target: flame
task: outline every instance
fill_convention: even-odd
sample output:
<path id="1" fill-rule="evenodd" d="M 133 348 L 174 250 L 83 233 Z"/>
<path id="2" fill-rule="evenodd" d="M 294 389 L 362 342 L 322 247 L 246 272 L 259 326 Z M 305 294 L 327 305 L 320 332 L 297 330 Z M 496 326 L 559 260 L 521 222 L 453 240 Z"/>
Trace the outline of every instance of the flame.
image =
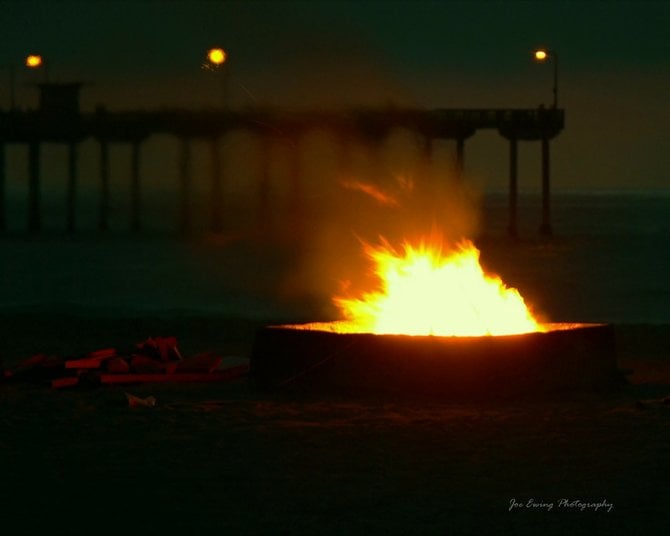
<path id="1" fill-rule="evenodd" d="M 368 195 L 380 204 L 393 207 L 399 207 L 399 202 L 394 197 L 371 184 L 360 181 L 350 180 L 352 181 L 341 181 L 341 186 L 346 189 L 361 192 Z"/>
<path id="2" fill-rule="evenodd" d="M 441 245 L 430 245 L 422 242 L 415 246 L 405 241 L 399 253 L 385 241 L 379 246 L 365 245 L 365 252 L 375 265 L 375 273 L 380 281 L 380 289 L 355 298 L 335 297 L 334 301 L 346 319 L 335 323 L 337 332 L 368 332 L 380 334 L 393 334 L 459 336 L 506 335 L 542 331 L 541 325 L 535 318 L 516 289 L 506 287 L 499 276 L 486 274 L 479 263 L 479 250 L 467 239 L 457 244 L 454 250 L 443 256 Z"/>

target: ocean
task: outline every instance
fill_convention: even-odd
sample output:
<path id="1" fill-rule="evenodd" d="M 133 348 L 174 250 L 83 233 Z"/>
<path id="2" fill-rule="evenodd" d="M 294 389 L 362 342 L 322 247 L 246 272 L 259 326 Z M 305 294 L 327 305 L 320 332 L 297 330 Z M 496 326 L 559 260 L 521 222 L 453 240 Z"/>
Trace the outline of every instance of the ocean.
<path id="1" fill-rule="evenodd" d="M 159 222 L 146 233 L 130 234 L 121 224 L 104 234 L 94 231 L 94 218 L 89 218 L 90 225 L 68 237 L 47 210 L 44 232 L 30 236 L 20 229 L 19 217 L 15 217 L 8 232 L 0 238 L 0 313 L 47 311 L 128 317 L 152 315 L 174 317 L 185 314 L 295 320 L 327 316 L 329 297 L 310 286 L 298 290 L 284 281 L 301 278 L 294 273 L 305 252 L 283 242 L 262 241 L 240 232 L 233 237 L 219 237 L 206 233 L 184 238 L 162 226 L 168 219 L 157 211 L 144 217 Z M 498 273 L 508 285 L 516 287 L 536 311 L 550 321 L 606 322 L 624 324 L 670 324 L 670 195 L 661 193 L 615 193 L 595 194 L 555 194 L 552 200 L 553 238 L 539 237 L 540 195 L 522 195 L 519 204 L 519 240 L 506 238 L 507 216 L 506 197 L 494 194 L 485 197 L 482 210 L 483 227 L 474 241 L 482 251 L 482 261 L 488 270 Z"/>
<path id="2" fill-rule="evenodd" d="M 670 319 L 668 308 L 670 301 L 670 197 L 666 193 L 622 193 L 556 195 L 553 199 L 552 216 L 554 239 L 546 241 L 532 240 L 533 234 L 537 235 L 540 219 L 539 196 L 526 197 L 521 235 L 530 239 L 511 246 L 511 253 L 501 256 L 504 267 L 522 290 L 527 283 L 526 294 L 553 320 L 622 323 L 666 324 Z M 503 227 L 502 199 L 490 200 L 491 228 L 501 231 Z"/>

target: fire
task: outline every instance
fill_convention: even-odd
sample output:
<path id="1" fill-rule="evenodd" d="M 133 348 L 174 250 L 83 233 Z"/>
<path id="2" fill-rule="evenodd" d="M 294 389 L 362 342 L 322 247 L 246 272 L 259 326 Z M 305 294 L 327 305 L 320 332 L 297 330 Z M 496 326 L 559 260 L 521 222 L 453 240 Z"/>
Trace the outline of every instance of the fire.
<path id="1" fill-rule="evenodd" d="M 406 242 L 398 252 L 386 242 L 379 246 L 365 245 L 365 252 L 375 265 L 375 273 L 380 281 L 380 288 L 356 298 L 335 297 L 334 301 L 346 319 L 336 323 L 336 332 L 368 332 L 380 334 L 459 336 L 503 335 L 542 331 L 541 325 L 535 318 L 516 289 L 506 287 L 499 276 L 485 273 L 479 262 L 480 251 L 469 241 L 465 240 L 444 255 L 441 246 L 422 243 L 416 246 Z"/>

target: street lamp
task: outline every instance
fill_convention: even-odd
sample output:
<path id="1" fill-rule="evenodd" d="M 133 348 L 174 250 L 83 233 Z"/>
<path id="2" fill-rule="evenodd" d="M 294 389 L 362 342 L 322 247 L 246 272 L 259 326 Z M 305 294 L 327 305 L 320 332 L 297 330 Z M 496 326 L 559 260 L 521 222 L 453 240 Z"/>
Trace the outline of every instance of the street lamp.
<path id="1" fill-rule="evenodd" d="M 8 65 L 1 65 L 0 69 L 7 69 L 9 77 L 9 89 L 10 93 L 9 97 L 10 103 L 10 110 L 14 110 L 16 107 L 16 83 L 17 73 L 16 64 L 13 63 Z M 44 69 L 44 78 L 45 82 L 48 82 L 48 73 L 47 64 L 42 55 L 32 53 L 27 55 L 23 61 L 24 67 L 31 69 Z"/>
<path id="2" fill-rule="evenodd" d="M 550 59 L 552 60 L 554 69 L 553 74 L 553 94 L 554 98 L 553 103 L 553 108 L 556 109 L 558 104 L 558 56 L 556 52 L 542 48 L 535 50 L 533 54 L 536 61 L 540 63 L 544 63 Z"/>
<path id="3" fill-rule="evenodd" d="M 41 54 L 37 54 L 32 53 L 27 55 L 25 59 L 25 67 L 32 69 L 37 69 L 44 68 L 44 81 L 48 83 L 49 80 L 47 63 Z"/>
<path id="4" fill-rule="evenodd" d="M 43 59 L 41 55 L 37 54 L 30 54 L 26 57 L 25 62 L 26 66 L 30 68 L 36 68 L 40 67 L 43 63 Z"/>
<path id="5" fill-rule="evenodd" d="M 225 50 L 219 47 L 215 47 L 208 50 L 207 54 L 207 58 L 210 63 L 213 67 L 211 68 L 217 68 L 224 64 L 227 58 L 227 54 Z"/>
<path id="6" fill-rule="evenodd" d="M 222 96 L 223 108 L 228 108 L 228 88 L 229 66 L 227 68 L 228 54 L 222 47 L 214 47 L 207 50 L 206 58 L 208 60 L 203 64 L 201 68 L 212 71 L 221 71 Z"/>

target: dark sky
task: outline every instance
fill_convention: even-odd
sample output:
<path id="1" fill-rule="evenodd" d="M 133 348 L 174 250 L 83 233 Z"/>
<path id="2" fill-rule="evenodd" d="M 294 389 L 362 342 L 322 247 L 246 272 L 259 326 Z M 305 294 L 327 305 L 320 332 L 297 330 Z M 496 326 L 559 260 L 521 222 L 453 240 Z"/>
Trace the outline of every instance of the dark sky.
<path id="1" fill-rule="evenodd" d="M 301 106 L 399 103 L 424 107 L 532 107 L 551 102 L 551 66 L 532 63 L 530 50 L 544 44 L 559 54 L 559 106 L 566 108 L 567 129 L 553 145 L 555 183 L 559 189 L 670 188 L 668 126 L 670 122 L 670 2 L 661 1 L 465 1 L 263 1 L 0 0 L 3 65 L 20 64 L 26 52 L 39 51 L 48 59 L 51 80 L 87 82 L 82 101 L 89 110 L 102 101 L 111 109 L 181 106 L 199 108 L 218 105 L 221 87 L 217 75 L 200 68 L 207 48 L 218 43 L 230 52 L 231 98 L 234 106 L 254 103 Z M 506 164 L 506 146 L 493 133 L 478 135 L 468 143 L 468 167 L 483 176 Z M 34 107 L 37 73 L 18 69 L 19 105 Z M 522 168 L 537 165 L 537 149 L 531 143 L 522 153 Z M 0 107 L 9 104 L 7 84 L 2 84 Z"/>

